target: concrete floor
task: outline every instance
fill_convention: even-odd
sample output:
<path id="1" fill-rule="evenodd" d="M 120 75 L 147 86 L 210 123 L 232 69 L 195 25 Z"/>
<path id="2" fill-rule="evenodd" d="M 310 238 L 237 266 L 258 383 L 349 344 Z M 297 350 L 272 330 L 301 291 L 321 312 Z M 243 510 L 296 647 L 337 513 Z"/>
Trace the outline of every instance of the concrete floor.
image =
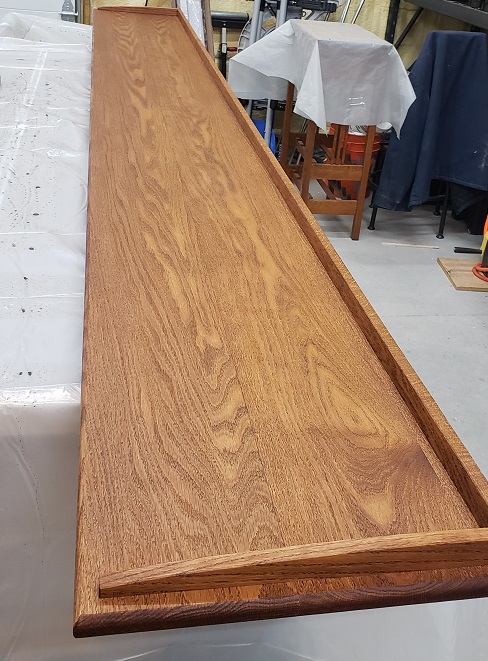
<path id="1" fill-rule="evenodd" d="M 486 416 L 488 389 L 488 293 L 455 291 L 437 262 L 438 257 L 454 257 L 453 246 L 479 247 L 482 238 L 467 233 L 465 224 L 448 217 L 444 240 L 436 239 L 438 220 L 432 213 L 432 207 L 416 208 L 411 214 L 379 210 L 375 231 L 367 230 L 371 209 L 366 209 L 359 242 L 352 242 L 349 237 L 351 218 L 317 216 L 319 223 L 361 288 L 483 472 L 488 476 L 488 420 Z M 384 246 L 385 242 L 411 243 L 435 246 L 439 249 Z"/>

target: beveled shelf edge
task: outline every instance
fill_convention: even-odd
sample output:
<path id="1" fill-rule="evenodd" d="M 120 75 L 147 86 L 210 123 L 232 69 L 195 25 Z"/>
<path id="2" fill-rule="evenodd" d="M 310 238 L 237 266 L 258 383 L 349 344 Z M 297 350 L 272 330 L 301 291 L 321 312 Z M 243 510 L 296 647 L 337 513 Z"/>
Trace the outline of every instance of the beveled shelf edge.
<path id="1" fill-rule="evenodd" d="M 423 533 L 401 534 L 355 540 L 345 540 L 231 554 L 173 562 L 119 572 L 101 577 L 99 587 L 100 598 L 122 597 L 152 593 L 206 590 L 300 580 L 311 580 L 373 574 L 484 566 L 488 565 L 488 529 L 478 528 Z"/>
<path id="2" fill-rule="evenodd" d="M 75 622 L 73 633 L 76 638 L 212 625 L 238 622 L 343 612 L 456 600 L 461 600 L 488 597 L 488 576 L 481 576 L 440 581 L 419 582 L 409 585 L 393 586 L 313 593 L 274 598 L 269 598 L 235 602 L 207 603 L 151 609 L 128 610 L 108 613 L 80 615 Z"/>

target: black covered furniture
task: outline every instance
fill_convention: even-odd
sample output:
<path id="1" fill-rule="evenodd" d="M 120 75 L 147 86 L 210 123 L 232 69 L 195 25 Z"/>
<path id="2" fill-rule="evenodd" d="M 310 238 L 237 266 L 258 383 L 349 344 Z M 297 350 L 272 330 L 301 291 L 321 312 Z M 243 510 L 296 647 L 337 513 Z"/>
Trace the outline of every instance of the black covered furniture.
<path id="1" fill-rule="evenodd" d="M 453 212 L 458 216 L 464 210 L 488 197 L 488 54 L 486 36 L 481 33 L 446 31 L 434 31 L 428 35 L 420 56 L 412 67 L 410 79 L 417 97 L 410 109 L 401 131 L 400 140 L 394 133 L 391 137 L 378 186 L 371 206 L 392 210 L 411 211 L 413 207 L 427 202 L 431 194 L 431 184 L 435 179 L 445 182 Z M 442 222 L 438 236 L 442 239 Z M 448 212 L 446 199 L 443 211 Z"/>

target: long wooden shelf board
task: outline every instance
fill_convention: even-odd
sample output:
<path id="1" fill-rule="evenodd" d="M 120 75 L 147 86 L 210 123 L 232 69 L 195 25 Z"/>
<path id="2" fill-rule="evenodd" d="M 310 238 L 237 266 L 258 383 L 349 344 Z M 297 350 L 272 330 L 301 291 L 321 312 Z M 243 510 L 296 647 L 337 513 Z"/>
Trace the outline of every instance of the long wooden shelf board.
<path id="1" fill-rule="evenodd" d="M 75 636 L 86 636 L 385 606 L 488 595 L 488 572 L 484 562 L 484 527 L 488 527 L 488 488 L 482 475 L 348 273 L 181 14 L 170 10 L 137 11 L 122 8 L 95 11 L 78 525 L 75 600 Z M 224 556 L 239 556 L 298 546 L 335 544 L 341 540 L 382 540 L 391 537 L 449 532 L 469 540 L 454 568 L 448 564 L 402 566 L 416 571 L 390 571 L 386 564 L 373 573 L 306 579 L 292 573 L 284 581 L 136 595 L 99 597 L 102 577 L 143 568 Z M 470 566 L 474 552 L 481 566 Z M 449 556 L 448 544 L 437 550 Z"/>

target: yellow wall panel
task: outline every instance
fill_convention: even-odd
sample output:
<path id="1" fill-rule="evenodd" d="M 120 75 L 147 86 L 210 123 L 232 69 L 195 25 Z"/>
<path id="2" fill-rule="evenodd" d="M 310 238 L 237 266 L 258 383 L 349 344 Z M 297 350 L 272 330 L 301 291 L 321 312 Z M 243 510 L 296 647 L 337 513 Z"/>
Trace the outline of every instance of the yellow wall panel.
<path id="1" fill-rule="evenodd" d="M 469 25 L 425 9 L 421 16 L 398 50 L 406 66 L 410 66 L 416 58 L 421 49 L 427 34 L 433 30 L 443 29 L 456 30 L 464 30 L 469 29 Z M 384 38 L 387 21 L 389 5 L 389 0 L 366 0 L 358 19 L 357 24 Z M 231 11 L 248 13 L 252 16 L 253 6 L 253 0 L 210 0 L 211 9 L 215 11 Z M 117 6 L 144 6 L 144 0 L 90 0 L 85 0 L 85 7 Z M 409 2 L 402 1 L 398 17 L 396 37 L 398 37 L 414 13 L 417 7 Z M 228 44 L 233 46 L 237 45 L 239 31 L 228 30 Z M 351 21 L 359 4 L 360 0 L 352 0 L 348 13 L 347 21 Z M 149 6 L 170 6 L 170 0 L 149 0 Z M 214 41 L 217 49 L 220 38 L 220 30 L 214 30 Z M 337 13 L 330 18 L 337 21 L 342 13 L 342 7 L 339 7 Z M 85 22 L 91 12 L 85 9 Z"/>
<path id="2" fill-rule="evenodd" d="M 84 0 L 84 10 L 83 17 L 85 23 L 91 23 L 91 15 L 93 10 L 100 7 L 109 6 L 136 6 L 143 7 L 145 4 L 145 0 Z M 170 7 L 170 0 L 149 0 L 148 5 L 158 7 Z"/>

